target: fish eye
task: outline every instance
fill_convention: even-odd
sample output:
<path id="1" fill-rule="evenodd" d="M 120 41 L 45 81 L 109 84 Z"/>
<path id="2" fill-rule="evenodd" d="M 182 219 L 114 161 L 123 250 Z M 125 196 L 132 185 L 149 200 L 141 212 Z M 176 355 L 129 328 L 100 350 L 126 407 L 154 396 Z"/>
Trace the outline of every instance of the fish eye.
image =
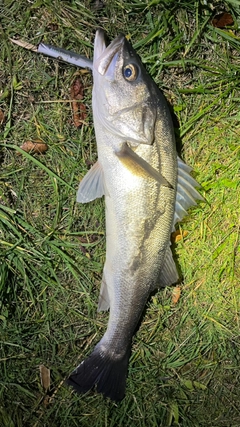
<path id="1" fill-rule="evenodd" d="M 129 64 L 124 67 L 123 68 L 123 75 L 125 79 L 126 80 L 130 82 L 135 81 L 137 79 L 138 75 L 138 69 L 136 65 L 132 64 Z"/>

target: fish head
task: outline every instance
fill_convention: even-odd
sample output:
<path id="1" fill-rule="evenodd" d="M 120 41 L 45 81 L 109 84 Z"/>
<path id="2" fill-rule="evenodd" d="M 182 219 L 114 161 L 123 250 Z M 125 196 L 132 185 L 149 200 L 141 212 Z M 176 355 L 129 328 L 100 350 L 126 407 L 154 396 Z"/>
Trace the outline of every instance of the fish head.
<path id="1" fill-rule="evenodd" d="M 140 59 L 127 39 L 121 34 L 116 38 L 107 46 L 105 39 L 105 34 L 103 30 L 97 30 L 94 46 L 93 73 L 94 82 L 93 91 L 93 109 L 95 125 L 97 120 L 108 130 L 124 140 L 130 141 L 132 145 L 145 144 L 151 145 L 154 140 L 154 133 L 157 110 L 157 100 L 155 84 L 145 70 Z"/>

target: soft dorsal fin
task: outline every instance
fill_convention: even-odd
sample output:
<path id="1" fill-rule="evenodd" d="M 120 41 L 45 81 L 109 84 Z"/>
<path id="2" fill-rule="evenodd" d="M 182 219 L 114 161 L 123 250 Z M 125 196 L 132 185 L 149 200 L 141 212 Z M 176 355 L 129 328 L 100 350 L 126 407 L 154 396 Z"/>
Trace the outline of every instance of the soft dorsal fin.
<path id="1" fill-rule="evenodd" d="M 179 278 L 179 277 L 175 263 L 173 257 L 170 246 L 170 244 L 168 248 L 167 248 L 165 256 L 163 265 L 160 273 L 159 280 L 159 286 L 162 287 L 169 286 L 177 282 Z"/>
<path id="2" fill-rule="evenodd" d="M 189 173 L 192 169 L 187 165 L 178 157 L 177 160 L 178 164 L 177 187 L 174 218 L 173 226 L 177 222 L 182 220 L 187 213 L 187 209 L 192 206 L 197 204 L 195 200 L 205 200 L 198 192 L 195 188 L 200 186 L 197 182 Z"/>
<path id="3" fill-rule="evenodd" d="M 84 177 L 80 183 L 77 193 L 77 202 L 82 203 L 86 203 L 91 201 L 97 198 L 99 198 L 106 194 L 105 187 L 104 175 L 103 170 L 101 166 L 98 161 L 97 161 Z"/>
<path id="4" fill-rule="evenodd" d="M 158 182 L 162 185 L 171 188 L 173 188 L 171 184 L 162 176 L 160 172 L 155 169 L 135 152 L 131 148 L 126 142 L 122 146 L 121 150 L 115 153 L 121 162 L 135 175 L 146 177 L 150 177 Z"/>

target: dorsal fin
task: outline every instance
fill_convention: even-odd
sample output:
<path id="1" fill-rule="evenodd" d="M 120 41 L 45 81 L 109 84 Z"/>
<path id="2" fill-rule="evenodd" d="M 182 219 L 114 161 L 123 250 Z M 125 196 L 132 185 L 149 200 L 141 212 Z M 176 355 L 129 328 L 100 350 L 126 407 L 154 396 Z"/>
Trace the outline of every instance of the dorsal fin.
<path id="1" fill-rule="evenodd" d="M 166 252 L 163 265 L 161 270 L 160 273 L 158 286 L 162 287 L 169 286 L 177 282 L 179 278 L 179 277 L 175 263 L 173 257 L 170 246 L 169 246 L 166 251 Z"/>
<path id="2" fill-rule="evenodd" d="M 174 226 L 179 220 L 180 222 L 187 213 L 187 209 L 192 206 L 197 204 L 195 200 L 205 200 L 198 192 L 195 188 L 200 186 L 197 181 L 188 173 L 193 169 L 187 165 L 178 157 L 177 160 L 178 164 L 177 185 L 175 208 L 173 227 L 173 231 L 175 228 Z"/>

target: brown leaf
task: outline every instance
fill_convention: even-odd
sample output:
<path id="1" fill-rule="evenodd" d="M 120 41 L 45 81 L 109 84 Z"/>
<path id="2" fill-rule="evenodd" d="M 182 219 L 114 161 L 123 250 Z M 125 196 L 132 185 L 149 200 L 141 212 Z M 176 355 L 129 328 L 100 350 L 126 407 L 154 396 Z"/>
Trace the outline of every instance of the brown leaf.
<path id="1" fill-rule="evenodd" d="M 230 13 L 226 12 L 222 12 L 214 17 L 212 21 L 212 25 L 215 27 L 220 28 L 225 28 L 226 26 L 230 26 L 234 24 L 233 18 L 232 17 Z"/>
<path id="2" fill-rule="evenodd" d="M 50 369 L 46 368 L 44 365 L 40 365 L 39 367 L 40 373 L 41 384 L 45 392 L 46 391 L 50 388 Z"/>
<path id="3" fill-rule="evenodd" d="M 70 91 L 71 95 L 71 99 L 83 99 L 84 92 L 84 88 L 81 79 L 78 77 L 76 77 L 71 86 L 71 90 Z"/>
<path id="4" fill-rule="evenodd" d="M 57 31 L 58 29 L 58 24 L 56 23 L 50 22 L 47 27 L 50 31 Z"/>
<path id="5" fill-rule="evenodd" d="M 26 141 L 22 144 L 20 148 L 25 151 L 29 153 L 29 152 L 34 153 L 41 154 L 45 153 L 48 149 L 48 145 L 41 140 L 35 139 L 37 140 L 30 141 L 32 140 Z"/>
<path id="6" fill-rule="evenodd" d="M 177 230 L 171 234 L 171 239 L 172 243 L 176 243 L 182 240 L 188 235 L 188 231 L 184 230 L 185 231 L 179 230 Z"/>
<path id="7" fill-rule="evenodd" d="M 38 46 L 36 46 L 24 41 L 25 40 L 17 39 L 9 38 L 9 40 L 13 43 L 25 48 L 32 51 L 37 52 L 38 50 Z"/>
<path id="8" fill-rule="evenodd" d="M 0 125 L 2 125 L 3 124 L 5 120 L 5 116 L 3 111 L 0 109 Z"/>
<path id="9" fill-rule="evenodd" d="M 71 86 L 70 93 L 70 95 L 72 102 L 71 102 L 73 114 L 73 122 L 76 127 L 80 127 L 83 123 L 87 116 L 86 110 L 86 106 L 82 102 L 78 102 L 83 99 L 84 95 L 84 88 L 81 79 L 78 77 L 76 77 Z"/>
<path id="10" fill-rule="evenodd" d="M 45 395 L 43 399 L 43 404 L 46 408 L 51 402 L 51 397 L 49 395 Z"/>
<path id="11" fill-rule="evenodd" d="M 181 288 L 179 286 L 175 286 L 172 293 L 172 300 L 173 304 L 177 304 L 180 298 L 181 294 Z"/>
<path id="12" fill-rule="evenodd" d="M 88 237 L 84 236 L 77 236 L 77 238 L 81 243 L 89 245 L 89 244 L 94 243 L 97 241 L 98 241 L 99 237 L 97 234 L 94 234 L 90 235 L 86 236 Z"/>

